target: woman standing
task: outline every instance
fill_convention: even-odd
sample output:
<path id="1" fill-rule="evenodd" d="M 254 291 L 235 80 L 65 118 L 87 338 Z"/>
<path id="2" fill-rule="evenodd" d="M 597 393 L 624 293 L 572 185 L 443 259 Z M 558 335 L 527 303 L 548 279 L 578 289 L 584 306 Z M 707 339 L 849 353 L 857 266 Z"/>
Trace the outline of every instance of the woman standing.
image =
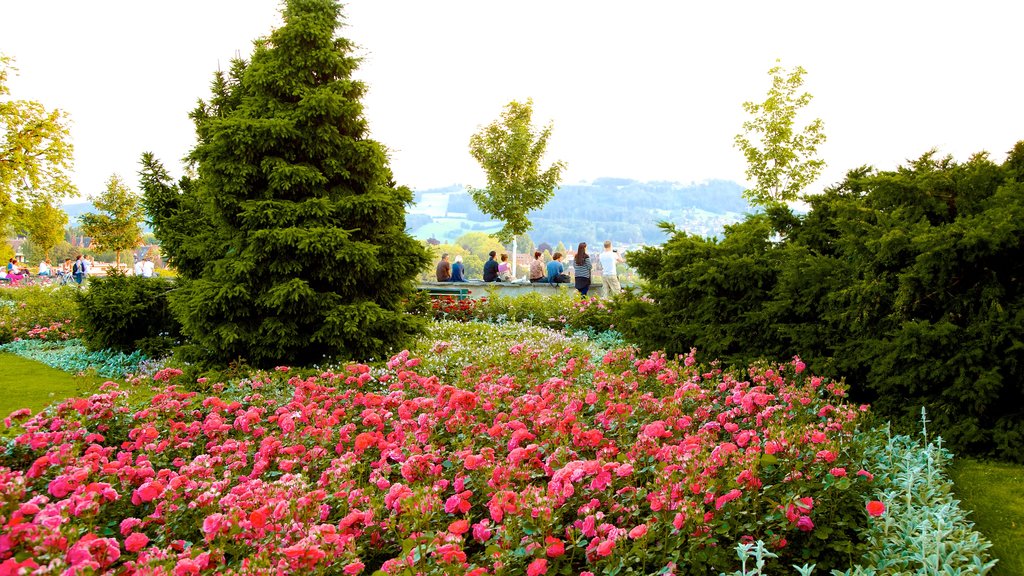
<path id="1" fill-rule="evenodd" d="M 574 260 L 575 285 L 576 289 L 580 292 L 581 296 L 585 298 L 589 289 L 591 282 L 592 263 L 590 258 L 586 251 L 586 242 L 581 242 L 578 246 Z"/>

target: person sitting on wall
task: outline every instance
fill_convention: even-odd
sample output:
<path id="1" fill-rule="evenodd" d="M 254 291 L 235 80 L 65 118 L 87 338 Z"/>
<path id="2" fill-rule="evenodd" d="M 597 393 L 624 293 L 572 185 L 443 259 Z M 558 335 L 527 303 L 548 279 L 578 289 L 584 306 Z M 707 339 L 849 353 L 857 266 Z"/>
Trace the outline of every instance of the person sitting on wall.
<path id="1" fill-rule="evenodd" d="M 502 253 L 500 257 L 501 261 L 498 268 L 498 276 L 500 281 L 507 282 L 512 281 L 511 267 L 508 261 L 509 258 L 507 254 Z"/>
<path id="2" fill-rule="evenodd" d="M 449 257 L 448 253 L 442 253 L 441 259 L 436 268 L 436 280 L 439 282 L 449 282 L 452 276 L 451 267 L 448 258 Z"/>
<path id="3" fill-rule="evenodd" d="M 561 261 L 563 256 L 560 252 L 556 252 L 553 256 L 552 261 L 547 264 L 547 281 L 550 283 L 569 283 L 569 277 L 564 272 L 565 268 Z"/>
<path id="4" fill-rule="evenodd" d="M 461 255 L 456 255 L 452 265 L 450 282 L 466 282 L 465 273 L 465 268 L 463 263 L 463 259 Z"/>
<path id="5" fill-rule="evenodd" d="M 496 251 L 489 251 L 489 259 L 485 262 L 483 270 L 483 282 L 494 282 L 499 281 L 498 275 L 499 269 L 499 265 L 495 259 L 497 254 Z"/>
<path id="6" fill-rule="evenodd" d="M 537 283 L 546 281 L 545 268 L 543 261 L 541 259 L 542 253 L 539 251 L 534 251 L 534 259 L 531 263 L 530 267 L 529 280 L 532 283 Z"/>

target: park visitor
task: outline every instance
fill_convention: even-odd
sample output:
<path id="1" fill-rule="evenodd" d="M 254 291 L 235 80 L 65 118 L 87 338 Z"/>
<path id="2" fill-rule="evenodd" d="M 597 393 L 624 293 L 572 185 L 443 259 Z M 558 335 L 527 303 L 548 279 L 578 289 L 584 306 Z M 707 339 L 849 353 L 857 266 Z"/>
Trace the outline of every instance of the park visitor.
<path id="1" fill-rule="evenodd" d="M 436 268 L 436 280 L 439 282 L 447 282 L 451 280 L 452 273 L 451 270 L 451 266 L 448 260 L 448 253 L 442 253 L 441 259 Z"/>
<path id="2" fill-rule="evenodd" d="M 622 291 L 617 274 L 617 264 L 624 261 L 622 257 L 618 254 L 617 250 L 613 250 L 612 243 L 609 239 L 604 242 L 604 250 L 599 256 L 602 272 L 601 276 L 603 288 L 602 287 L 603 296 L 609 297 Z"/>
<path id="3" fill-rule="evenodd" d="M 550 283 L 568 283 L 569 281 L 568 276 L 564 272 L 565 268 L 562 262 L 563 255 L 559 252 L 555 252 L 552 261 L 547 264 L 547 281 Z"/>
<path id="4" fill-rule="evenodd" d="M 498 277 L 500 281 L 508 282 L 512 280 L 511 273 L 511 269 L 510 265 L 508 261 L 508 255 L 502 252 L 500 259 L 502 260 L 498 266 Z"/>
<path id="5" fill-rule="evenodd" d="M 51 277 L 51 268 L 49 259 L 45 259 L 40 262 L 38 275 L 42 277 Z"/>
<path id="6" fill-rule="evenodd" d="M 465 273 L 465 268 L 463 263 L 463 259 L 461 255 L 456 255 L 452 265 L 451 276 L 451 282 L 466 282 Z"/>
<path id="7" fill-rule="evenodd" d="M 87 274 L 87 270 L 88 270 L 86 261 L 81 254 L 78 254 L 72 268 L 72 276 L 75 282 L 80 286 Z"/>
<path id="8" fill-rule="evenodd" d="M 483 274 L 483 282 L 493 282 L 498 281 L 498 275 L 499 265 L 495 259 L 497 254 L 493 250 L 489 252 L 489 259 L 484 263 Z"/>
<path id="9" fill-rule="evenodd" d="M 142 276 L 146 278 L 150 278 L 154 277 L 154 263 L 147 257 L 143 259 Z"/>
<path id="10" fill-rule="evenodd" d="M 542 253 L 539 251 L 534 251 L 534 260 L 531 262 L 529 276 L 529 281 L 532 283 L 544 282 L 546 280 L 544 264 L 541 259 Z"/>
<path id="11" fill-rule="evenodd" d="M 582 297 L 586 297 L 591 283 L 592 264 L 589 256 L 586 251 L 587 246 L 586 242 L 581 242 L 578 247 L 574 260 L 575 287 L 580 293 Z"/>
<path id="12" fill-rule="evenodd" d="M 143 260 L 137 260 L 133 268 L 133 274 L 138 277 L 141 277 L 143 274 Z"/>

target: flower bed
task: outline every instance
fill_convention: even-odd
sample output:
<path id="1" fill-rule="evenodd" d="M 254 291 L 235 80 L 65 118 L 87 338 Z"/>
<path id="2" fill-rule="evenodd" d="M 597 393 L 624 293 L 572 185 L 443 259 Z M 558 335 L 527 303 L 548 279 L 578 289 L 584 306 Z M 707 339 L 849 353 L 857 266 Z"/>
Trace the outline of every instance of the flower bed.
<path id="1" fill-rule="evenodd" d="M 141 409 L 129 408 L 122 392 L 113 389 L 87 399 L 74 399 L 19 424 L 25 428 L 0 461 L 0 567 L 45 566 L 50 570 L 198 573 L 363 572 L 442 574 L 705 574 L 738 567 L 733 545 L 763 539 L 778 556 L 777 566 L 812 560 L 822 568 L 846 566 L 863 551 L 872 473 L 861 468 L 865 448 L 856 429 L 861 410 L 843 403 L 841 387 L 804 374 L 799 360 L 782 367 L 755 367 L 742 377 L 657 356 L 637 359 L 629 349 L 609 352 L 596 364 L 570 347 L 554 352 L 522 342 L 506 350 L 507 363 L 481 362 L 441 379 L 405 352 L 378 370 L 359 364 L 311 378 L 288 378 L 287 369 L 213 386 L 220 396 L 206 398 L 169 387 Z M 172 384 L 178 371 L 165 369 L 153 377 Z"/>
<path id="2" fill-rule="evenodd" d="M 0 344 L 26 338 L 57 339 L 65 339 L 79 337 L 82 331 L 73 323 L 78 314 L 78 304 L 75 297 L 76 290 L 69 287 L 45 286 L 22 286 L 16 287 L 2 286 L 0 290 Z"/>

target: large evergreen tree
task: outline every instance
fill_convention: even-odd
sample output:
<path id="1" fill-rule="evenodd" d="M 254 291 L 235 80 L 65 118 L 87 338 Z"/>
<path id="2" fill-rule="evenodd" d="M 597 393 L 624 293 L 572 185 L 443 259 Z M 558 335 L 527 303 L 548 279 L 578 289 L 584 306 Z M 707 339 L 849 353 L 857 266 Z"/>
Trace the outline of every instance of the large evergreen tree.
<path id="1" fill-rule="evenodd" d="M 195 236 L 206 259 L 199 265 L 191 258 L 180 289 L 174 292 L 171 302 L 196 357 L 219 363 L 241 358 L 260 367 L 285 363 L 307 365 L 334 359 L 380 357 L 418 332 L 419 320 L 403 312 L 403 301 L 412 289 L 412 280 L 428 260 L 424 248 L 405 233 L 405 206 L 413 200 L 411 190 L 394 184 L 383 145 L 369 139 L 360 101 L 366 86 L 351 78 L 358 62 L 350 42 L 335 35 L 342 13 L 336 0 L 287 0 L 283 12 L 284 25 L 256 42 L 251 61 L 235 60 L 228 74 L 215 73 L 212 98 L 193 111 L 198 141 L 190 156 L 199 176 L 175 203 L 187 213 L 196 212 L 211 225 Z M 167 179 L 156 171 L 149 176 L 156 189 L 168 192 Z"/>

